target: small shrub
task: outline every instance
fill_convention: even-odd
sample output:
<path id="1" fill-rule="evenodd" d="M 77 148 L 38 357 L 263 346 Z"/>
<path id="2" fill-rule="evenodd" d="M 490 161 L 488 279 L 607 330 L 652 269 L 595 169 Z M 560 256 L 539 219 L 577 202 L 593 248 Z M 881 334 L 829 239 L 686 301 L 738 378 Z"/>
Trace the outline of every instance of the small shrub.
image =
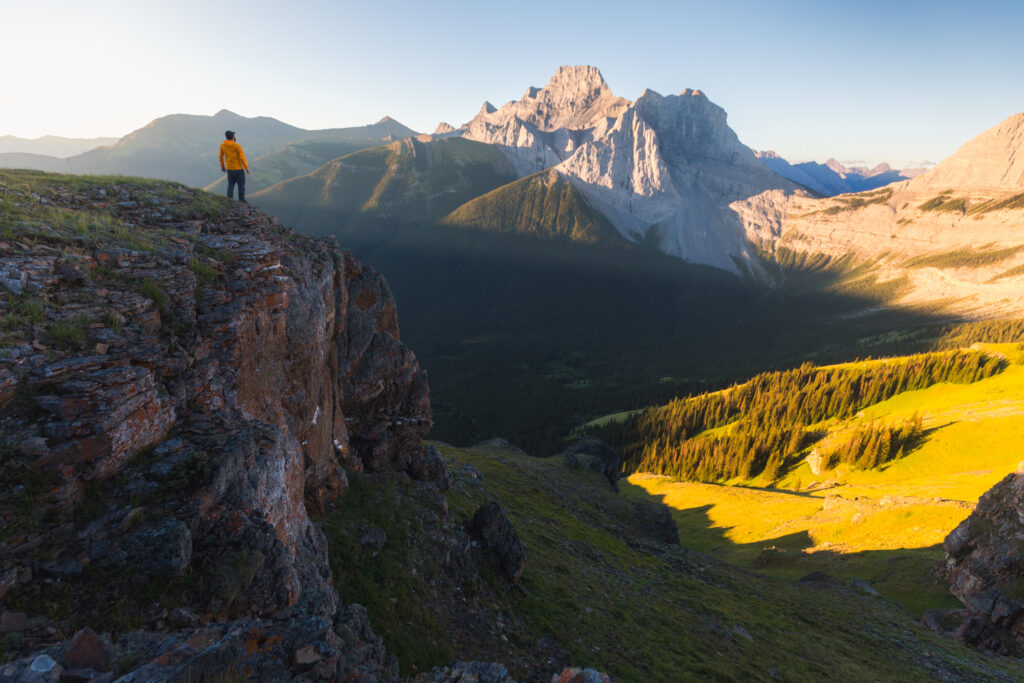
<path id="1" fill-rule="evenodd" d="M 109 328 L 116 334 L 120 334 L 122 330 L 124 317 L 115 311 L 108 311 L 105 316 L 103 322 Z"/>
<path id="2" fill-rule="evenodd" d="M 86 329 L 87 321 L 84 316 L 77 316 L 72 319 L 54 322 L 48 329 L 47 334 L 50 341 L 61 348 L 70 349 L 80 349 L 84 348 L 88 340 Z"/>
<path id="3" fill-rule="evenodd" d="M 197 259 L 193 259 L 191 263 L 191 268 L 196 278 L 199 283 L 207 283 L 215 281 L 217 279 L 218 273 L 214 268 L 209 265 L 204 263 Z"/>
<path id="4" fill-rule="evenodd" d="M 170 311 L 170 305 L 171 301 L 169 296 L 160 284 L 152 279 L 145 278 L 138 288 L 139 293 L 153 301 L 155 305 L 162 315 L 167 315 Z"/>

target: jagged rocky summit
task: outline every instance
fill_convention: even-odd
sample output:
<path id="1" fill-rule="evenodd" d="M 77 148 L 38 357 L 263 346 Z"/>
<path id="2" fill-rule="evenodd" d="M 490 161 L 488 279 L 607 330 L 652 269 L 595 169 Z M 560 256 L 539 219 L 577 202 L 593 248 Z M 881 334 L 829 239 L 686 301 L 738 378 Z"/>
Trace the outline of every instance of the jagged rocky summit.
<path id="1" fill-rule="evenodd" d="M 478 115 L 451 134 L 499 146 L 522 177 L 552 167 L 578 188 L 597 209 L 604 213 L 627 240 L 656 244 L 660 250 L 690 262 L 708 265 L 763 280 L 768 277 L 745 237 L 744 229 L 730 204 L 772 189 L 795 191 L 796 185 L 773 172 L 742 144 L 726 122 L 726 113 L 698 90 L 685 90 L 678 95 L 663 96 L 648 89 L 634 102 L 614 95 L 597 68 L 590 66 L 562 66 L 544 88 L 529 88 L 521 99 L 497 108 L 485 102 Z"/>
<path id="2" fill-rule="evenodd" d="M 361 607 L 343 605 L 332 585 L 324 537 L 309 515 L 345 501 L 346 470 L 397 471 L 446 487 L 448 468 L 438 453 L 420 440 L 432 426 L 427 381 L 412 352 L 400 342 L 394 301 L 383 278 L 334 246 L 296 235 L 256 209 L 237 203 L 216 218 L 192 211 L 193 192 L 128 185 L 61 183 L 30 193 L 0 184 L 0 200 L 17 210 L 42 204 L 56 216 L 50 223 L 25 220 L 0 236 L 0 268 L 6 293 L 0 311 L 7 323 L 0 358 L 0 433 L 4 450 L 0 590 L 6 629 L 24 633 L 21 648 L 48 648 L 55 658 L 65 657 L 72 634 L 84 625 L 109 632 L 111 622 L 157 624 L 156 632 L 129 633 L 112 646 L 122 662 L 135 657 L 128 680 L 183 680 L 235 660 L 256 675 L 287 678 L 305 670 L 333 680 L 388 680 L 397 677 L 396 666 L 370 628 Z M 48 603 L 58 606 L 58 617 L 38 627 L 16 623 L 26 611 L 34 619 Z M 29 669 L 0 667 L 0 680 L 18 680 Z M 60 220 L 81 213 L 83 230 L 66 229 Z M 109 219 L 112 230 L 88 225 Z"/>

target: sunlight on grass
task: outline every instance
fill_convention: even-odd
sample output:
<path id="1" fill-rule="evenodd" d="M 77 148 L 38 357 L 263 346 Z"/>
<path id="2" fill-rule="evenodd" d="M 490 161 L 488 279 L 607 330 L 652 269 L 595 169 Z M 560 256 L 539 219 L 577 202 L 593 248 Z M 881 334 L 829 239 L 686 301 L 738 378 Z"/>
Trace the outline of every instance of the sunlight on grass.
<path id="1" fill-rule="evenodd" d="M 979 497 L 1024 460 L 1024 373 L 1021 350 L 1014 344 L 985 344 L 984 350 L 1005 355 L 1011 363 L 1004 372 L 973 384 L 939 384 L 923 390 L 903 393 L 860 412 L 854 418 L 815 425 L 830 432 L 823 442 L 873 420 L 894 423 L 920 413 L 926 432 L 925 440 L 903 458 L 877 470 L 852 470 L 843 466 L 815 475 L 804 461 L 771 488 L 759 488 L 757 480 L 722 485 L 681 482 L 668 477 L 641 473 L 632 475 L 623 493 L 640 498 L 654 497 L 674 509 L 683 545 L 736 563 L 794 579 L 817 569 L 843 576 L 873 576 L 880 590 L 915 610 L 948 602 L 948 590 L 943 585 L 908 581 L 902 572 L 872 565 L 871 554 L 880 551 L 906 551 L 907 566 L 926 572 L 931 564 L 942 558 L 941 544 L 946 535 L 969 514 Z"/>

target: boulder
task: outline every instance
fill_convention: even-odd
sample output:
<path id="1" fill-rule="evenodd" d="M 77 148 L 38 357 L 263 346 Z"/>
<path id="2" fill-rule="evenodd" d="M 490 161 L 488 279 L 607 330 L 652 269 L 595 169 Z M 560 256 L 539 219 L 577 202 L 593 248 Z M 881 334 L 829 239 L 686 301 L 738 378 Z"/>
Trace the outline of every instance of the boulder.
<path id="1" fill-rule="evenodd" d="M 378 527 L 364 527 L 360 529 L 358 541 L 360 545 L 373 551 L 381 550 L 387 541 L 387 536 L 385 530 Z"/>
<path id="2" fill-rule="evenodd" d="M 429 673 L 421 674 L 414 679 L 413 683 L 514 683 L 505 666 L 498 663 L 473 662 L 455 662 L 446 667 L 436 667 Z"/>
<path id="3" fill-rule="evenodd" d="M 678 529 L 670 510 L 666 505 L 637 501 L 634 505 L 634 512 L 640 527 L 640 531 L 642 535 L 660 543 L 670 545 L 680 546 Z"/>
<path id="4" fill-rule="evenodd" d="M 59 658 L 64 667 L 70 669 L 90 669 L 96 671 L 109 671 L 112 667 L 112 653 L 110 644 L 106 642 L 90 628 L 85 628 L 78 631 L 64 649 Z"/>
<path id="5" fill-rule="evenodd" d="M 551 677 L 551 683 L 610 683 L 611 679 L 608 675 L 590 668 L 584 668 L 568 667 Z"/>
<path id="6" fill-rule="evenodd" d="M 580 437 L 559 454 L 569 468 L 598 472 L 605 476 L 613 490 L 618 491 L 617 482 L 621 472 L 623 459 L 619 453 L 604 442 L 594 437 Z"/>
<path id="7" fill-rule="evenodd" d="M 492 501 L 481 506 L 475 513 L 470 526 L 480 537 L 485 547 L 494 558 L 502 572 L 512 583 L 518 583 L 523 571 L 525 555 L 522 545 L 513 526 L 498 503 Z"/>

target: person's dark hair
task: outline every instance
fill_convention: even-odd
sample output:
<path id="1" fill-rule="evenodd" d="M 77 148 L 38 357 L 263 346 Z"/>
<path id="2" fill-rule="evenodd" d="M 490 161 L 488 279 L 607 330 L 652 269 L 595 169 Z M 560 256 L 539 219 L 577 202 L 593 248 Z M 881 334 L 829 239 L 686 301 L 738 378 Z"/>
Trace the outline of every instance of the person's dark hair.
<path id="1" fill-rule="evenodd" d="M 235 136 L 235 132 L 233 131 L 227 130 L 229 131 L 225 131 L 225 138 L 228 140 L 234 140 Z"/>

